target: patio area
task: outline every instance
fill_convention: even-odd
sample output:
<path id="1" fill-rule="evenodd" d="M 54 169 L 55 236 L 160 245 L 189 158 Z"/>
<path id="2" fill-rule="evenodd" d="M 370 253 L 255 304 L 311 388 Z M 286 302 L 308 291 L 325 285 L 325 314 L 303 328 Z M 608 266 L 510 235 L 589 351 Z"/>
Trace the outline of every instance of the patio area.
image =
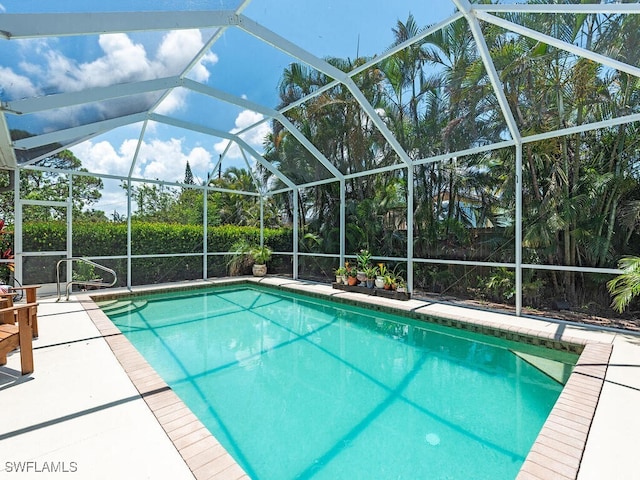
<path id="1" fill-rule="evenodd" d="M 10 355 L 6 366 L 0 367 L 0 395 L 5 406 L 0 433 L 0 477 L 35 478 L 69 475 L 73 478 L 209 478 L 226 479 L 247 477 L 169 389 L 141 359 L 128 343 L 92 305 L 86 293 L 57 303 L 54 296 L 39 298 L 40 337 L 34 341 L 35 373 L 24 377 L 19 376 L 19 354 Z M 613 345 L 608 365 L 587 365 L 601 370 L 589 370 L 581 376 L 588 378 L 591 372 L 606 372 L 602 388 L 591 389 L 584 382 L 569 394 L 566 388 L 562 396 L 576 402 L 589 396 L 598 398 L 592 422 L 584 420 L 583 407 L 559 414 L 557 408 L 552 413 L 556 426 L 542 433 L 519 478 L 573 478 L 577 461 L 579 479 L 632 478 L 637 472 L 636 446 L 640 440 L 640 419 L 636 413 L 640 398 L 640 337 L 626 332 L 604 331 L 537 318 L 520 317 L 415 300 L 401 302 L 334 290 L 330 286 L 273 277 L 260 280 L 274 286 L 329 296 L 343 300 L 372 302 L 374 308 L 393 307 L 481 325 L 500 325 L 509 332 L 533 334 L 556 340 L 580 339 L 590 345 Z M 571 425 L 576 418 L 587 437 L 584 454 L 567 440 L 580 435 Z M 214 282 L 200 281 L 196 286 Z"/>

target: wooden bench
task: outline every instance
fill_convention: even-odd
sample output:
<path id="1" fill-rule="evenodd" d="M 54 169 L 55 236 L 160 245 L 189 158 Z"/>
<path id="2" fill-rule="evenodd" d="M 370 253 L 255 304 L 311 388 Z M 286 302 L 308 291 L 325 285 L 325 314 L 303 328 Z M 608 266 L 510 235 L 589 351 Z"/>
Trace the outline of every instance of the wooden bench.
<path id="1" fill-rule="evenodd" d="M 13 301 L 14 293 L 4 293 L 0 292 L 0 309 L 6 309 L 13 306 Z M 6 311 L 4 314 L 0 315 L 0 324 L 15 324 L 15 319 L 13 313 L 10 311 Z"/>
<path id="2" fill-rule="evenodd" d="M 0 313 L 4 317 L 5 313 L 10 312 L 14 315 L 16 325 L 12 324 L 0 324 L 0 365 L 5 365 L 7 362 L 7 354 L 20 347 L 21 367 L 21 371 L 23 375 L 33 373 L 34 369 L 32 339 L 32 323 L 35 316 L 37 304 L 31 303 L 29 304 L 22 304 L 0 309 Z"/>
<path id="3" fill-rule="evenodd" d="M 21 290 L 25 292 L 26 302 L 28 304 L 36 304 L 36 291 L 41 285 L 28 285 L 30 286 L 16 287 L 10 287 L 11 291 Z M 15 293 L 10 292 L 8 293 L 0 293 L 0 309 L 14 307 L 13 298 Z M 12 310 L 4 310 L 5 313 L 0 314 L 0 324 L 15 324 L 15 317 L 11 311 Z M 32 323 L 32 330 L 33 338 L 37 338 L 39 336 L 37 316 L 37 307 L 33 314 Z"/>

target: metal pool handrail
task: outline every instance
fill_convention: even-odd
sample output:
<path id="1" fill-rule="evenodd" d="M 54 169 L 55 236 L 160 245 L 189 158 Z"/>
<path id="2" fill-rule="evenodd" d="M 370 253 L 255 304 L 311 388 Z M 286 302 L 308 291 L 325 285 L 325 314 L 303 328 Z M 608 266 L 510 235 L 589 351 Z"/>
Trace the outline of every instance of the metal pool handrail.
<path id="1" fill-rule="evenodd" d="M 115 271 L 109 268 L 94 262 L 84 257 L 68 257 L 58 261 L 56 265 L 57 293 L 57 301 L 59 301 L 61 297 L 61 289 L 60 272 L 59 268 L 62 263 L 73 262 L 81 262 L 92 266 L 113 275 L 113 281 L 109 283 L 96 280 L 88 280 L 78 281 L 72 280 L 66 283 L 66 292 L 67 290 L 66 300 L 69 300 L 70 292 L 73 285 L 89 285 L 99 287 L 113 287 L 117 282 L 117 275 Z"/>

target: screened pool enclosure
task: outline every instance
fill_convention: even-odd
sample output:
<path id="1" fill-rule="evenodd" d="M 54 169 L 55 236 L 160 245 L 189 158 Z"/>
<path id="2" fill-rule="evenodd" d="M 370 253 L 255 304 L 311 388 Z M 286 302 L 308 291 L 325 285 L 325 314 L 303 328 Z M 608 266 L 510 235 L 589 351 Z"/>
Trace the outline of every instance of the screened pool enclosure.
<path id="1" fill-rule="evenodd" d="M 239 231 L 274 249 L 272 273 L 329 282 L 335 269 L 367 248 L 375 260 L 401 272 L 410 290 L 511 301 L 520 315 L 523 307 L 559 298 L 574 305 L 594 301 L 607 305 L 606 287 L 623 255 L 640 255 L 640 5 L 636 2 L 471 2 L 467 0 L 339 1 L 194 0 L 190 2 L 123 0 L 105 2 L 0 0 L 0 171 L 2 215 L 7 225 L 2 267 L 15 262 L 15 278 L 22 283 L 53 283 L 59 259 L 84 256 L 116 270 L 121 286 L 227 275 L 227 260 Z"/>

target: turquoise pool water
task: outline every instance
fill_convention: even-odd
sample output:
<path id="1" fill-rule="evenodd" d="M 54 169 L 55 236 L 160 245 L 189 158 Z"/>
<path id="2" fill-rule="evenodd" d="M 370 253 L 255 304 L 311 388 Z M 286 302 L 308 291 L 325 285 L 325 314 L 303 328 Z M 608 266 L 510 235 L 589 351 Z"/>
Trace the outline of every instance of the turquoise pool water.
<path id="1" fill-rule="evenodd" d="M 255 480 L 312 479 L 514 479 L 563 386 L 534 366 L 537 352 L 528 347 L 519 354 L 517 344 L 366 310 L 261 288 L 241 287 L 135 298 L 134 308 L 105 305 L 104 310 L 156 370 Z"/>

